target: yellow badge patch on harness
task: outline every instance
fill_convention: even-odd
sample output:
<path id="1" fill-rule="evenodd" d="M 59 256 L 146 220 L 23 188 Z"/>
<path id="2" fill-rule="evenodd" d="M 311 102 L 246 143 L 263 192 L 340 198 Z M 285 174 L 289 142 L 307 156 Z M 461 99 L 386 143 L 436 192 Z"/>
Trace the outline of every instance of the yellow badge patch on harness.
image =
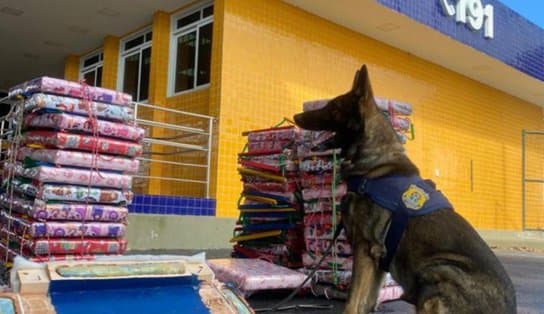
<path id="1" fill-rule="evenodd" d="M 411 184 L 408 188 L 402 195 L 402 200 L 404 204 L 408 209 L 417 210 L 421 209 L 430 198 L 429 194 L 419 187 L 413 184 Z"/>

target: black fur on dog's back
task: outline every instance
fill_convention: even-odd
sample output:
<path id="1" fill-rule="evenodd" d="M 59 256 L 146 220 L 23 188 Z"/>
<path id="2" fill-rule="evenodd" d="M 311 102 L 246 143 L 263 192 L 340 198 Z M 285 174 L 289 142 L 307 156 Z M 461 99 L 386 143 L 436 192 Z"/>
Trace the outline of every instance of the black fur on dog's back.
<path id="1" fill-rule="evenodd" d="M 405 290 L 404 298 L 415 305 L 419 313 L 482 313 L 499 314 L 516 312 L 516 300 L 514 287 L 504 268 L 489 247 L 467 221 L 451 209 L 440 209 L 429 214 L 410 218 L 390 266 L 391 275 Z M 336 132 L 331 146 L 341 148 L 344 160 L 341 173 L 345 179 L 357 176 L 372 178 L 395 175 L 419 175 L 418 168 L 410 161 L 390 124 L 379 111 L 375 103 L 366 65 L 356 75 L 352 90 L 331 100 L 324 108 L 295 115 L 295 122 L 302 128 L 313 130 L 327 130 Z M 368 313 L 376 304 L 377 290 L 384 274 L 378 267 L 378 262 L 385 253 L 384 239 L 391 213 L 361 194 L 349 193 L 347 200 L 350 206 L 341 216 L 354 250 L 353 276 L 349 299 L 346 308 L 346 313 Z"/>

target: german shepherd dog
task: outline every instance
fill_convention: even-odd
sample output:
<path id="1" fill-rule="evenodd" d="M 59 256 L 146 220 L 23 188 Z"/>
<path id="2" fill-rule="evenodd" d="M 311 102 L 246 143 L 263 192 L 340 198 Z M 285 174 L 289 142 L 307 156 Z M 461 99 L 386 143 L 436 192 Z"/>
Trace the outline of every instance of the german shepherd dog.
<path id="1" fill-rule="evenodd" d="M 403 146 L 392 127 L 375 103 L 366 64 L 356 74 L 352 89 L 348 92 L 331 100 L 321 109 L 295 114 L 294 119 L 297 125 L 307 130 L 326 130 L 336 132 L 329 148 L 341 148 L 343 161 L 341 168 L 342 178 L 348 182 L 352 180 L 393 180 L 410 177 L 419 180 L 409 187 L 415 189 L 415 194 L 393 195 L 385 200 L 396 204 L 404 202 L 405 206 L 416 212 L 429 197 L 438 197 L 438 208 L 423 215 L 410 215 L 398 234 L 396 245 L 391 249 L 386 246 L 396 215 L 370 194 L 358 192 L 350 188 L 348 194 L 344 199 L 345 206 L 342 213 L 342 220 L 353 249 L 353 275 L 345 313 L 367 313 L 374 310 L 386 270 L 390 271 L 391 275 L 404 289 L 403 299 L 416 306 L 417 313 L 478 313 L 503 314 L 516 312 L 516 297 L 512 282 L 498 259 L 469 223 L 453 210 L 446 198 L 436 191 L 424 192 L 415 185 L 435 186 L 429 181 L 419 179 L 419 170 L 406 156 Z M 374 189 L 380 193 L 391 188 L 378 182 Z M 389 253 L 389 263 L 384 267 L 382 263 Z"/>

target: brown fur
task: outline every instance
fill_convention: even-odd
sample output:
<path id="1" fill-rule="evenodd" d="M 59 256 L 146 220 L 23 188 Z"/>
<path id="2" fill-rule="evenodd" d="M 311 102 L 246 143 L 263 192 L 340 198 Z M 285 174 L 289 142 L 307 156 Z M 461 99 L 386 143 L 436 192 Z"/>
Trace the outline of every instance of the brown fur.
<path id="1" fill-rule="evenodd" d="M 442 209 L 427 215 L 410 218 L 390 267 L 391 275 L 405 290 L 404 299 L 415 305 L 418 313 L 484 313 L 497 314 L 516 313 L 516 299 L 513 284 L 498 259 L 469 223 L 454 211 L 449 209 Z M 343 177 L 358 176 L 372 178 L 395 174 L 419 174 L 417 167 L 410 161 L 390 124 L 379 111 L 375 103 L 366 66 L 357 72 L 352 90 L 330 101 L 324 108 L 295 115 L 294 119 L 299 126 L 306 129 L 335 131 L 335 138 L 331 146 L 342 148 L 343 161 L 342 170 Z M 373 203 L 366 197 L 350 192 L 346 198 L 347 209 L 341 216 L 354 249 L 353 277 L 345 313 L 368 313 L 374 309 L 384 273 L 378 267 L 378 262 L 385 253 L 384 240 L 391 216 L 390 212 Z"/>

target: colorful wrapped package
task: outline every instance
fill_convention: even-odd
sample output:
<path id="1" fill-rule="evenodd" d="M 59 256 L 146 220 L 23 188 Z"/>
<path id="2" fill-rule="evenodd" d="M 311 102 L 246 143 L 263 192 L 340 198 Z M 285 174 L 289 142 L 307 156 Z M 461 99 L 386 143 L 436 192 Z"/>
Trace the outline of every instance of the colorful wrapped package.
<path id="1" fill-rule="evenodd" d="M 84 85 L 79 83 L 55 78 L 47 77 L 43 76 L 23 83 L 13 87 L 9 91 L 9 96 L 12 97 L 19 95 L 25 95 L 37 93 L 45 93 L 71 97 L 99 102 L 121 105 L 129 105 L 132 101 L 132 96 L 128 94 L 104 88 Z"/>
<path id="2" fill-rule="evenodd" d="M 18 248 L 25 256 L 29 256 L 55 254 L 59 254 L 63 255 L 70 254 L 82 254 L 86 255 L 91 254 L 121 254 L 125 252 L 127 247 L 127 241 L 120 239 L 89 238 L 81 239 L 68 238 L 30 239 L 24 239 L 23 237 L 12 234 L 9 237 L 10 241 L 15 242 Z M 5 236 L 7 232 L 3 229 L 1 233 Z"/>
<path id="3" fill-rule="evenodd" d="M 121 123 L 107 121 L 94 118 L 62 113 L 35 113 L 27 115 L 24 119 L 24 128 L 29 129 L 36 129 L 38 128 L 60 130 L 72 132 L 93 134 L 95 128 L 99 136 L 116 138 L 138 142 L 142 140 L 144 135 L 144 129 Z"/>
<path id="4" fill-rule="evenodd" d="M 253 292 L 266 290 L 287 289 L 293 289 L 301 285 L 306 278 L 305 274 L 258 259 L 213 259 L 208 261 L 208 264 L 215 274 L 217 279 L 222 282 L 234 284 L 241 292 L 247 295 Z"/>
<path id="5" fill-rule="evenodd" d="M 129 106 L 121 106 L 91 101 L 87 101 L 80 99 L 47 94 L 39 93 L 33 95 L 25 101 L 25 110 L 29 111 L 46 110 L 70 113 L 86 116 L 88 116 L 90 112 L 98 118 L 119 121 L 132 121 L 134 118 L 134 109 Z"/>
<path id="6" fill-rule="evenodd" d="M 51 237 L 108 237 L 110 238 L 123 237 L 126 231 L 126 227 L 123 223 L 101 222 L 78 222 L 36 221 L 2 212 L 1 219 L 3 223 L 11 227 L 12 232 L 20 236 L 32 238 Z"/>
<path id="7" fill-rule="evenodd" d="M 91 204 L 87 205 L 83 203 L 47 203 L 39 199 L 30 200 L 19 197 L 15 195 L 11 198 L 3 193 L 0 197 L 0 202 L 7 208 L 11 205 L 13 211 L 27 216 L 36 220 L 61 220 L 84 221 L 96 221 L 119 222 L 123 223 L 127 222 L 128 210 L 126 207 L 102 205 L 100 204 Z"/>
<path id="8" fill-rule="evenodd" d="M 57 183 L 61 182 L 65 184 L 99 187 L 106 187 L 124 189 L 129 189 L 132 184 L 132 176 L 114 173 L 106 172 L 75 168 L 63 168 L 51 166 L 38 166 L 29 168 L 25 168 L 19 163 L 15 165 L 15 174 L 19 176 L 31 179 L 43 183 Z"/>
<path id="9" fill-rule="evenodd" d="M 113 189 L 96 188 L 73 185 L 44 184 L 38 185 L 34 182 L 26 182 L 23 180 L 17 178 L 12 181 L 15 189 L 15 191 L 28 197 L 34 197 L 47 202 L 50 201 L 60 201 L 75 202 L 90 203 L 113 204 L 129 204 L 132 202 L 133 194 L 131 191 L 125 191 Z"/>
<path id="10" fill-rule="evenodd" d="M 325 269 L 332 269 L 334 268 L 340 270 L 352 270 L 353 258 L 352 256 L 343 257 L 327 256 L 324 260 L 320 267 L 320 268 Z M 313 269 L 317 263 L 322 257 L 322 255 L 314 255 L 308 252 L 302 254 L 303 265 L 307 268 Z"/>
<path id="11" fill-rule="evenodd" d="M 115 155 L 120 155 L 132 157 L 136 157 L 142 155 L 142 145 L 136 143 L 111 139 L 78 134 L 72 134 L 63 132 L 49 131 L 30 131 L 23 134 L 22 142 L 25 144 L 39 145 L 50 148 L 70 149 L 94 152 L 95 148 L 100 153 Z"/>
<path id="12" fill-rule="evenodd" d="M 28 147 L 23 147 L 19 149 L 18 160 L 24 160 L 27 158 L 36 161 L 44 162 L 56 165 L 77 167 L 86 168 L 95 168 L 105 170 L 121 171 L 128 174 L 133 174 L 137 173 L 139 166 L 139 160 L 126 158 L 123 157 L 88 153 L 84 152 L 53 149 L 35 149 Z"/>

